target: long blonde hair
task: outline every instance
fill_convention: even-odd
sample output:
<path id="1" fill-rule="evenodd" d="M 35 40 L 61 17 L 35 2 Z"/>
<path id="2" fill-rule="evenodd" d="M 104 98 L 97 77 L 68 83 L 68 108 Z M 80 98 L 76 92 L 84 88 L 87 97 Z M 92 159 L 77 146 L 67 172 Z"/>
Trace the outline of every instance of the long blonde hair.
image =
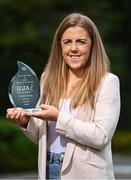
<path id="1" fill-rule="evenodd" d="M 74 90 L 74 95 L 72 98 L 72 107 L 75 108 L 86 103 L 90 103 L 91 106 L 94 107 L 94 104 L 95 94 L 101 82 L 101 80 L 105 74 L 109 71 L 109 62 L 100 36 L 96 26 L 95 25 L 92 21 L 91 19 L 84 15 L 79 13 L 73 13 L 69 15 L 61 22 L 61 23 L 56 31 L 53 41 L 49 58 L 48 62 L 41 77 L 41 83 L 43 90 L 43 94 L 41 103 L 45 103 L 48 99 L 48 104 L 58 107 L 60 99 L 61 98 L 65 95 L 67 90 L 68 72 L 69 68 L 68 66 L 63 59 L 62 54 L 61 44 L 60 43 L 63 33 L 70 27 L 78 26 L 84 28 L 88 33 L 91 39 L 92 43 L 92 45 L 90 55 L 84 75 L 82 79 L 78 84 Z"/>

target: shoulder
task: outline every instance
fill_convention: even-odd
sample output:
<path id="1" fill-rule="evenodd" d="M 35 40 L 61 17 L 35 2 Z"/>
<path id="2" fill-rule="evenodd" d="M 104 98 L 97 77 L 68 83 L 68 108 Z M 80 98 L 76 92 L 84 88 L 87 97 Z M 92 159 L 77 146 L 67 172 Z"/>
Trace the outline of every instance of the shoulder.
<path id="1" fill-rule="evenodd" d="M 119 80 L 118 76 L 112 73 L 107 73 L 103 78 L 101 83 L 101 87 L 109 86 L 113 86 L 113 84 L 116 85 L 120 86 L 119 85 Z"/>
<path id="2" fill-rule="evenodd" d="M 118 76 L 112 73 L 107 73 L 103 78 L 101 84 L 99 88 L 98 94 L 101 95 L 109 94 L 107 95 L 111 96 L 112 94 L 116 94 L 115 95 L 119 93 L 120 85 Z"/>
<path id="3" fill-rule="evenodd" d="M 118 76 L 112 73 L 107 73 L 104 77 L 105 82 L 106 81 L 115 80 L 119 81 L 119 80 Z"/>

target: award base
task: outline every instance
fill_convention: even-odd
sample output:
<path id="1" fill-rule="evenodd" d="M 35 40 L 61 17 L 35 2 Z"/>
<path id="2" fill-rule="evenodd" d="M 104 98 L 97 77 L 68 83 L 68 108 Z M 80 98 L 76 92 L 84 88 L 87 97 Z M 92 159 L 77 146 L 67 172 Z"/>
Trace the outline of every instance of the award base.
<path id="1" fill-rule="evenodd" d="M 35 112 L 39 112 L 43 110 L 40 108 L 32 108 L 30 109 L 25 109 L 25 111 L 30 113 Z"/>

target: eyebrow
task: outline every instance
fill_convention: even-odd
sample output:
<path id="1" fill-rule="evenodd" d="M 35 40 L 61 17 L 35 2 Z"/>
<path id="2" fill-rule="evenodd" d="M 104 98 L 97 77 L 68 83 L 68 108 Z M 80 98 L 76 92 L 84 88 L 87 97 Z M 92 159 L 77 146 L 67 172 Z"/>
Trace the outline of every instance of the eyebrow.
<path id="1" fill-rule="evenodd" d="M 76 40 L 76 41 L 80 40 L 87 41 L 89 40 L 85 38 L 79 38 L 77 39 Z M 61 41 L 72 40 L 68 38 L 66 38 L 68 39 L 64 39 Z"/>

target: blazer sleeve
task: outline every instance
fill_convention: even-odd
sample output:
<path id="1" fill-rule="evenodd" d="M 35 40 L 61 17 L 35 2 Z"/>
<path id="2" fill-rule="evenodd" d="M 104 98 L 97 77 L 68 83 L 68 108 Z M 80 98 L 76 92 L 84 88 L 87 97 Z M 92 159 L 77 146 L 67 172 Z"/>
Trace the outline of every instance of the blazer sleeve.
<path id="1" fill-rule="evenodd" d="M 110 142 L 112 137 L 114 133 L 118 122 L 120 111 L 120 94 L 119 81 L 118 77 L 110 73 L 110 74 L 106 76 L 102 84 L 102 86 L 99 94 L 97 99 L 94 117 L 93 121 L 89 122 L 87 119 L 87 121 L 83 121 L 79 119 L 73 118 L 63 112 L 60 112 L 58 118 L 56 126 L 56 131 L 77 142 L 83 145 L 85 145 L 98 149 L 102 149 Z"/>
<path id="2" fill-rule="evenodd" d="M 40 119 L 36 118 L 31 118 L 27 126 L 27 128 L 21 128 L 21 129 L 23 132 L 32 142 L 37 143 L 38 143 L 39 137 L 39 128 L 42 122 Z"/>
<path id="3" fill-rule="evenodd" d="M 23 132 L 32 142 L 37 143 L 38 143 L 40 136 L 39 138 L 40 134 L 40 129 L 42 122 L 44 123 L 42 120 L 34 117 L 31 117 L 31 118 L 27 126 L 27 128 L 22 128 L 21 126 L 21 129 Z M 42 89 L 44 82 L 43 84 L 44 80 L 43 81 L 45 74 L 44 72 L 41 76 L 40 85 L 40 89 L 41 93 L 40 93 L 42 96 L 43 87 Z M 41 96 L 38 103 L 39 104 L 41 100 Z"/>

